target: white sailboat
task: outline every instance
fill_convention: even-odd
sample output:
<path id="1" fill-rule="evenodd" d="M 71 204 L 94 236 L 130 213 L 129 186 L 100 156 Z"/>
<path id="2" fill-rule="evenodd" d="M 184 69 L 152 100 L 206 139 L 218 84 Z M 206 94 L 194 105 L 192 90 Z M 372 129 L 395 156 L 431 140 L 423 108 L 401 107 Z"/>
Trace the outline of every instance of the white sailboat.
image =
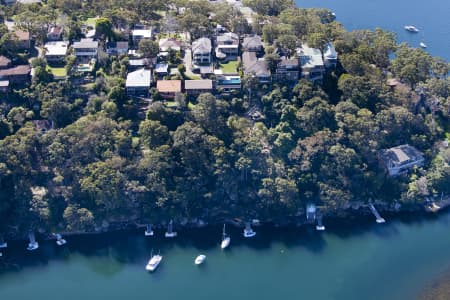
<path id="1" fill-rule="evenodd" d="M 172 238 L 177 236 L 177 232 L 174 232 L 173 229 L 173 222 L 171 219 L 168 225 L 167 232 L 166 230 L 165 237 L 168 238 Z"/>
<path id="2" fill-rule="evenodd" d="M 251 227 L 250 223 L 248 222 L 247 221 L 245 228 L 244 227 L 244 232 L 243 234 L 245 238 L 250 238 L 255 236 L 256 234 Z"/>
<path id="3" fill-rule="evenodd" d="M 195 262 L 194 260 L 195 265 L 201 265 L 206 259 L 206 255 L 200 254 L 202 255 L 198 255 L 195 260 Z"/>
<path id="4" fill-rule="evenodd" d="M 148 224 L 146 225 L 145 236 L 153 236 L 154 234 L 153 230 L 152 229 L 152 225 L 150 224 Z"/>
<path id="5" fill-rule="evenodd" d="M 56 239 L 56 244 L 59 246 L 65 245 L 68 242 L 64 239 L 63 239 L 61 234 L 55 234 L 55 236 L 57 240 Z"/>
<path id="6" fill-rule="evenodd" d="M 35 236 L 33 232 L 30 232 L 29 235 L 29 241 L 27 249 L 29 251 L 33 251 L 39 248 L 39 244 L 38 243 L 35 239 Z"/>
<path id="7" fill-rule="evenodd" d="M 156 269 L 162 260 L 163 257 L 159 254 L 157 255 L 151 255 L 151 257 L 147 264 L 145 268 L 147 271 L 152 272 Z"/>
<path id="8" fill-rule="evenodd" d="M 421 48 L 425 48 L 423 49 L 427 48 L 427 46 L 424 42 L 420 42 L 420 44 L 419 44 Z"/>
<path id="9" fill-rule="evenodd" d="M 225 223 L 223 227 L 222 240 L 221 245 L 221 249 L 224 249 L 228 247 L 230 243 L 231 239 L 229 236 L 227 236 L 225 229 Z"/>

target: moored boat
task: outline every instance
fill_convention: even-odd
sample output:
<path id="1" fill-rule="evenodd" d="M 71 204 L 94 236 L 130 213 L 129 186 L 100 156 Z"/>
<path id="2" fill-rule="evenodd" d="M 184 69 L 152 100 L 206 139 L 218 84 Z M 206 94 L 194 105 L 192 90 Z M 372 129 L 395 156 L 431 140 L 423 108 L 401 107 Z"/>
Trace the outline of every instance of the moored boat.
<path id="1" fill-rule="evenodd" d="M 250 223 L 246 223 L 246 225 L 244 229 L 244 234 L 243 232 L 244 237 L 249 238 L 254 237 L 256 234 L 256 232 L 254 232 L 250 225 Z"/>
<path id="2" fill-rule="evenodd" d="M 408 31 L 408 32 L 417 33 L 419 32 L 419 29 L 416 27 L 412 25 L 408 25 L 404 26 L 404 29 Z"/>
<path id="3" fill-rule="evenodd" d="M 420 42 L 420 44 L 419 44 L 421 48 L 427 48 L 427 46 L 424 42 Z"/>
<path id="4" fill-rule="evenodd" d="M 39 244 L 38 243 L 35 239 L 35 236 L 33 232 L 30 232 L 29 235 L 29 242 L 27 248 L 28 251 L 33 251 L 38 249 L 39 248 Z"/>
<path id="5" fill-rule="evenodd" d="M 206 259 L 206 255 L 200 254 L 202 255 L 198 255 L 195 260 L 195 262 L 194 260 L 195 265 L 199 265 L 203 263 L 204 263 L 204 262 Z"/>
<path id="6" fill-rule="evenodd" d="M 152 225 L 150 224 L 148 224 L 146 225 L 145 236 L 153 236 L 154 234 L 153 230 L 152 229 Z"/>
<path id="7" fill-rule="evenodd" d="M 150 260 L 148 262 L 145 268 L 147 271 L 152 272 L 156 269 L 162 260 L 163 257 L 159 254 L 157 255 L 152 255 Z"/>
<path id="8" fill-rule="evenodd" d="M 172 238 L 177 236 L 177 232 L 174 232 L 173 229 L 173 222 L 171 219 L 168 225 L 167 232 L 166 230 L 165 237 L 168 238 Z"/>
<path id="9" fill-rule="evenodd" d="M 225 229 L 225 223 L 223 227 L 222 240 L 221 245 L 221 249 L 224 249 L 228 247 L 230 243 L 231 239 L 229 236 L 227 236 Z"/>
<path id="10" fill-rule="evenodd" d="M 56 244 L 59 246 L 65 245 L 68 242 L 64 239 L 63 239 L 61 234 L 55 234 L 55 236 L 57 240 L 56 239 Z"/>

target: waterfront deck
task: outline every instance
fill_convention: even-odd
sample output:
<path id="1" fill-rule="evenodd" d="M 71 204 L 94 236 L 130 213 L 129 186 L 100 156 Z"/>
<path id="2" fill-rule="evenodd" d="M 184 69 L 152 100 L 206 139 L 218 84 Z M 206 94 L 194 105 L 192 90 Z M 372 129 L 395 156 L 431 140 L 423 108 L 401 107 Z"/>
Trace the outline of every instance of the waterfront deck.
<path id="1" fill-rule="evenodd" d="M 369 207 L 374 216 L 375 216 L 376 220 L 377 223 L 382 224 L 380 223 L 385 223 L 385 219 L 381 217 L 381 216 L 378 212 L 373 204 L 369 204 Z"/>

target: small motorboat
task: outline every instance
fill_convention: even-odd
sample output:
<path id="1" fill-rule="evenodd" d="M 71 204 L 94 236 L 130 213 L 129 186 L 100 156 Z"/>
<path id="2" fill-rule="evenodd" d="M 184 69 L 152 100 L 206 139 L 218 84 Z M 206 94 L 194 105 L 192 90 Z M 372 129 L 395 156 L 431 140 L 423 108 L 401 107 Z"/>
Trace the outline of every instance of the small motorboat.
<path id="1" fill-rule="evenodd" d="M 64 239 L 63 239 L 61 234 L 55 234 L 55 236 L 57 240 L 56 239 L 56 244 L 59 246 L 65 245 L 68 242 Z"/>
<path id="2" fill-rule="evenodd" d="M 320 215 L 317 219 L 316 230 L 319 231 L 324 231 L 325 229 L 325 227 L 322 222 L 322 218 Z"/>
<path id="3" fill-rule="evenodd" d="M 405 28 L 404 29 L 409 32 L 414 33 L 418 33 L 419 31 L 420 30 L 416 27 L 412 25 L 407 25 L 403 27 Z"/>
<path id="4" fill-rule="evenodd" d="M 427 48 L 427 46 L 424 42 L 420 42 L 420 44 L 419 44 L 421 48 L 425 48 L 423 49 Z"/>
<path id="5" fill-rule="evenodd" d="M 154 234 L 153 229 L 152 231 L 152 226 L 151 224 L 147 224 L 145 232 L 145 236 L 153 236 Z"/>
<path id="6" fill-rule="evenodd" d="M 250 223 L 246 223 L 246 228 L 245 226 L 244 232 L 243 234 L 245 238 L 250 238 L 255 236 L 256 234 L 256 232 L 254 232 L 250 225 Z"/>
<path id="7" fill-rule="evenodd" d="M 173 222 L 171 219 L 168 225 L 167 232 L 166 230 L 165 237 L 168 238 L 172 238 L 177 236 L 177 232 L 174 232 L 173 229 Z"/>
<path id="8" fill-rule="evenodd" d="M 202 255 L 198 255 L 195 260 L 195 262 L 194 260 L 195 265 L 199 265 L 203 264 L 206 259 L 206 255 L 200 254 Z"/>
<path id="9" fill-rule="evenodd" d="M 145 268 L 147 271 L 152 272 L 156 269 L 162 260 L 163 257 L 159 254 L 157 255 L 152 255 L 151 258 L 147 264 Z"/>
<path id="10" fill-rule="evenodd" d="M 221 245 L 221 249 L 224 249 L 228 247 L 230 243 L 231 239 L 229 236 L 227 236 L 225 229 L 225 223 L 223 227 L 222 240 Z"/>
<path id="11" fill-rule="evenodd" d="M 35 239 L 35 236 L 33 232 L 30 232 L 29 235 L 29 241 L 27 248 L 28 251 L 33 251 L 38 249 L 39 248 L 39 244 L 38 243 Z"/>

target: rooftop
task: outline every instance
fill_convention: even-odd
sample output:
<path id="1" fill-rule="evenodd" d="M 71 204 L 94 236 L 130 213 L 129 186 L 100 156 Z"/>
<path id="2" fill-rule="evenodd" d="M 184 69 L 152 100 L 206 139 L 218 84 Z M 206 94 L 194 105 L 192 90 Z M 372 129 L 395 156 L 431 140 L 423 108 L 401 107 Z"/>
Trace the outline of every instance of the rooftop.
<path id="1" fill-rule="evenodd" d="M 244 49 L 252 49 L 264 47 L 263 46 L 262 40 L 260 36 L 254 35 L 256 36 L 245 37 L 242 44 Z"/>
<path id="2" fill-rule="evenodd" d="M 192 43 L 192 52 L 195 53 L 210 53 L 212 48 L 211 44 L 211 40 L 208 38 L 204 37 L 196 40 Z"/>
<path id="3" fill-rule="evenodd" d="M 217 36 L 217 42 L 219 45 L 226 44 L 231 44 L 235 45 L 239 44 L 239 36 L 236 34 L 231 32 L 227 32 Z"/>
<path id="4" fill-rule="evenodd" d="M 7 80 L 0 80 L 0 88 L 7 88 L 9 85 L 9 81 Z"/>
<path id="5" fill-rule="evenodd" d="M 0 56 L 0 68 L 5 68 L 9 66 L 11 62 L 11 60 L 4 56 Z"/>
<path id="6" fill-rule="evenodd" d="M 319 49 L 313 48 L 308 47 L 305 43 L 300 47 L 302 48 L 297 48 L 297 53 L 300 58 L 300 60 L 302 67 L 312 68 L 318 66 L 323 66 L 324 64 L 321 51 Z"/>
<path id="7" fill-rule="evenodd" d="M 75 49 L 83 49 L 94 48 L 98 48 L 99 44 L 98 41 L 94 41 L 94 40 L 90 38 L 85 38 L 87 39 L 82 39 L 79 41 L 78 42 L 74 42 L 73 47 Z"/>
<path id="8" fill-rule="evenodd" d="M 29 32 L 28 32 L 21 30 L 18 29 L 14 31 L 14 34 L 17 36 L 18 40 L 22 40 L 23 42 L 23 40 L 28 41 L 30 39 L 30 35 Z"/>
<path id="9" fill-rule="evenodd" d="M 60 41 L 56 41 L 54 42 L 47 42 L 44 47 L 46 51 L 46 56 L 66 55 L 68 47 L 68 42 Z"/>
<path id="10" fill-rule="evenodd" d="M 136 71 L 128 73 L 127 76 L 126 83 L 126 87 L 150 87 L 151 81 L 151 71 L 143 68 Z"/>
<path id="11" fill-rule="evenodd" d="M 270 71 L 268 68 L 267 62 L 263 60 L 258 60 L 255 52 L 246 52 L 248 51 L 244 52 L 242 56 L 242 60 L 244 71 L 247 74 L 253 74 L 257 76 L 270 76 Z"/>
<path id="12" fill-rule="evenodd" d="M 327 59 L 337 59 L 337 55 L 338 56 L 333 44 L 330 42 L 329 42 L 325 45 L 324 52 L 324 57 Z"/>
<path id="13" fill-rule="evenodd" d="M 19 65 L 12 68 L 0 70 L 0 77 L 7 76 L 22 75 L 26 75 L 30 74 L 31 70 L 31 69 L 30 65 Z"/>
<path id="14" fill-rule="evenodd" d="M 177 50 L 175 51 L 179 51 L 181 50 L 182 42 L 174 38 L 164 38 L 159 40 L 159 47 L 162 52 L 167 51 L 170 49 Z"/>
<path id="15" fill-rule="evenodd" d="M 167 73 L 168 71 L 169 65 L 166 63 L 159 63 L 157 64 L 156 64 L 155 68 L 155 72 L 158 73 Z"/>
<path id="16" fill-rule="evenodd" d="M 166 93 L 174 93 L 181 92 L 181 80 L 161 80 L 157 81 L 157 88 L 159 92 Z"/>
<path id="17" fill-rule="evenodd" d="M 423 160 L 423 154 L 414 147 L 406 144 L 380 151 L 381 152 L 381 157 L 386 165 L 390 167 L 396 167 L 413 162 Z"/>
<path id="18" fill-rule="evenodd" d="M 128 50 L 128 42 L 126 41 L 119 41 L 117 42 L 108 42 L 107 44 L 107 48 L 112 49 L 124 49 Z"/>
<path id="19" fill-rule="evenodd" d="M 211 90 L 212 88 L 212 80 L 185 80 L 185 89 L 188 90 L 198 90 L 202 89 L 207 90 Z"/>
<path id="20" fill-rule="evenodd" d="M 152 30 L 150 29 L 133 29 L 132 32 L 132 36 L 134 37 L 151 38 L 152 36 Z"/>

